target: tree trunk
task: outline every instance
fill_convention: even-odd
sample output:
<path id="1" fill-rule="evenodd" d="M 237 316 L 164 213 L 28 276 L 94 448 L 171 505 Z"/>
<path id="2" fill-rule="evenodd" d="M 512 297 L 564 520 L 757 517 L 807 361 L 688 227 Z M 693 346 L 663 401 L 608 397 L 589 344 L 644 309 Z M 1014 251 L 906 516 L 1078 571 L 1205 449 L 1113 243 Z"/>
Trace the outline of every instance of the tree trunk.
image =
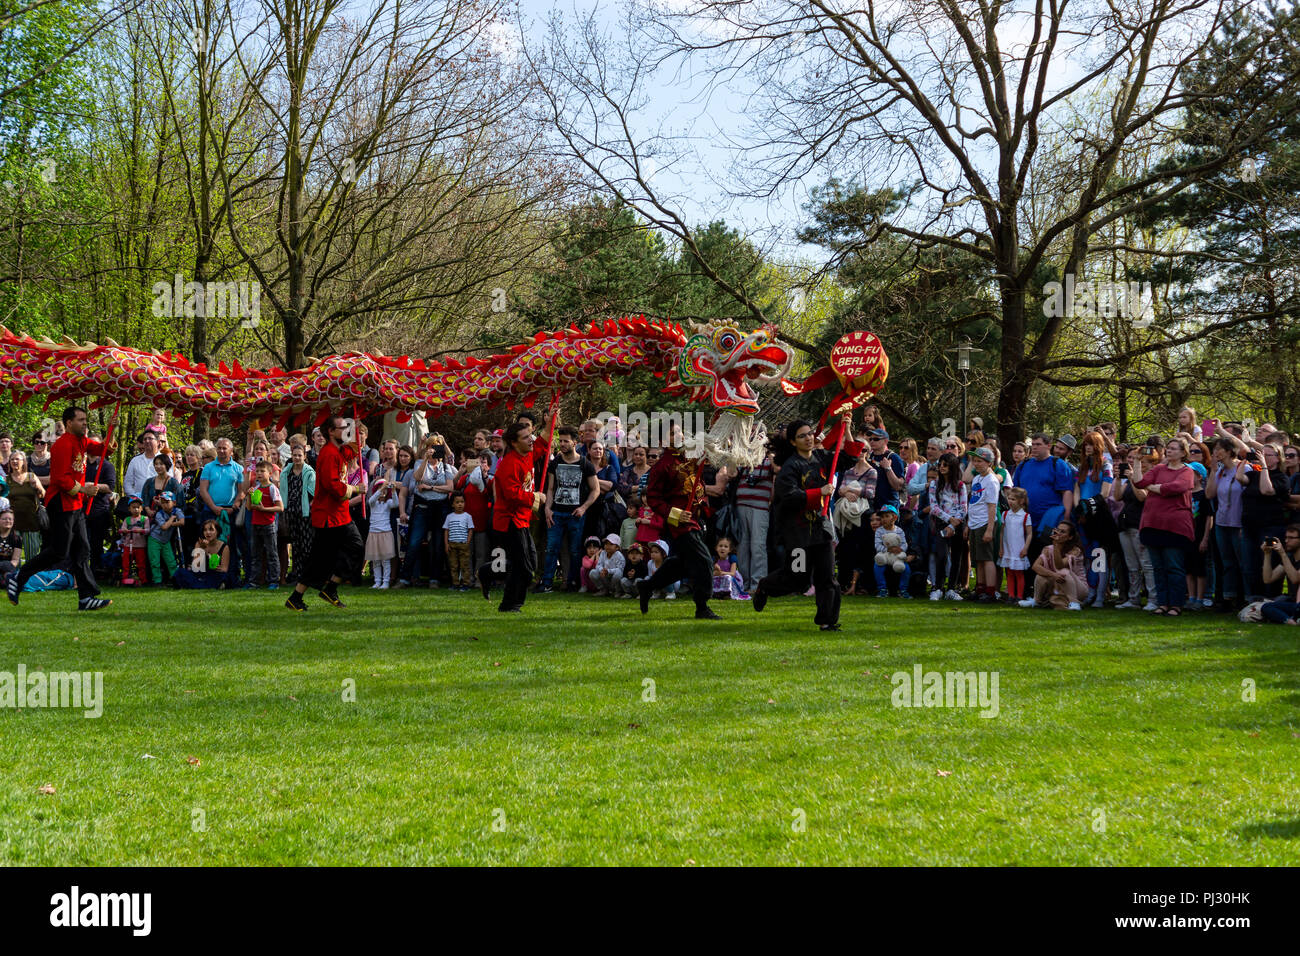
<path id="1" fill-rule="evenodd" d="M 1025 350 L 1025 289 L 1003 279 L 1001 286 L 1003 323 L 1000 362 L 1001 384 L 999 392 L 997 416 L 997 430 L 999 446 L 1008 457 L 1015 442 L 1023 440 L 1026 433 L 1026 412 L 1029 393 L 1036 376 L 1027 366 Z"/>

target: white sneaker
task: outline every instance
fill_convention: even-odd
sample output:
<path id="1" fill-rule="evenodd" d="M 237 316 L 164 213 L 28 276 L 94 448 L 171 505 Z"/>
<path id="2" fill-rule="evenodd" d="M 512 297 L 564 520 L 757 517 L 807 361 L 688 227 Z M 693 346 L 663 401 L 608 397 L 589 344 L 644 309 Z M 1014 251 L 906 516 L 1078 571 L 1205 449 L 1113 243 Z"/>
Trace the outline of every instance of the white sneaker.
<path id="1" fill-rule="evenodd" d="M 380 585 L 379 584 L 378 589 L 389 589 L 390 585 L 388 583 L 384 583 Z"/>
<path id="2" fill-rule="evenodd" d="M 1076 611 L 1081 611 L 1081 605 L 1077 602 L 1069 602 L 1067 605 L 1067 610 Z"/>
<path id="3" fill-rule="evenodd" d="M 669 592 L 664 594 L 664 598 L 667 600 L 675 600 L 677 596 L 675 592 Z"/>
<path id="4" fill-rule="evenodd" d="M 1201 602 L 1202 606 L 1207 609 L 1211 609 L 1214 605 L 1214 601 L 1210 598 L 1204 598 Z"/>
<path id="5" fill-rule="evenodd" d="M 588 593 L 588 588 L 585 586 L 581 586 L 578 592 L 579 593 Z"/>
<path id="6" fill-rule="evenodd" d="M 1018 606 L 1022 608 L 1033 608 L 1035 605 L 1035 600 L 1026 598 L 1028 599 L 1023 599 L 1017 602 Z"/>
<path id="7" fill-rule="evenodd" d="M 1116 606 L 1116 609 L 1134 609 L 1139 606 L 1130 600 L 1126 600 L 1126 601 Z"/>
<path id="8" fill-rule="evenodd" d="M 963 599 L 959 593 L 950 589 L 944 595 L 947 599 L 955 601 L 962 601 Z"/>
<path id="9" fill-rule="evenodd" d="M 929 599 L 932 601 L 937 601 L 941 600 L 943 596 L 943 592 L 935 588 L 930 594 Z"/>
<path id="10" fill-rule="evenodd" d="M 1151 612 L 1156 610 L 1159 606 L 1154 602 L 1149 602 L 1141 609 L 1146 612 Z"/>

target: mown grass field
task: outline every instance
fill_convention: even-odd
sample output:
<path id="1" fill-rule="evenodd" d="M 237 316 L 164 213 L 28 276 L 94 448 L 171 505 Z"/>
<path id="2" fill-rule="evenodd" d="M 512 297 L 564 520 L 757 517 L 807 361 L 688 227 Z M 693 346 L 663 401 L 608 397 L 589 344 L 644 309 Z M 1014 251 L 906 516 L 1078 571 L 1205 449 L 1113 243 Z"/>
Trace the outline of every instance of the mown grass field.
<path id="1" fill-rule="evenodd" d="M 718 603 L 724 621 L 696 623 L 688 601 L 655 602 L 644 620 L 634 602 L 559 595 L 531 596 L 524 615 L 500 615 L 476 593 L 346 590 L 347 610 L 331 609 L 310 594 L 311 613 L 294 615 L 280 607 L 285 593 L 118 592 L 109 611 L 78 615 L 72 594 L 25 595 L 19 609 L 7 607 L 0 670 L 103 671 L 105 704 L 99 720 L 66 710 L 0 710 L 0 862 L 7 864 L 665 864 L 1293 864 L 1300 855 L 1300 651 L 1295 628 L 1240 625 L 1233 617 L 1189 616 L 1173 621 L 1114 611 L 1072 613 L 846 598 L 842 634 L 815 630 L 810 599 L 773 600 L 761 616 L 741 603 Z M 987 720 L 975 709 L 893 707 L 891 673 L 923 669 L 999 672 L 1000 714 Z M 1254 681 L 1255 701 L 1243 701 L 1243 681 Z"/>

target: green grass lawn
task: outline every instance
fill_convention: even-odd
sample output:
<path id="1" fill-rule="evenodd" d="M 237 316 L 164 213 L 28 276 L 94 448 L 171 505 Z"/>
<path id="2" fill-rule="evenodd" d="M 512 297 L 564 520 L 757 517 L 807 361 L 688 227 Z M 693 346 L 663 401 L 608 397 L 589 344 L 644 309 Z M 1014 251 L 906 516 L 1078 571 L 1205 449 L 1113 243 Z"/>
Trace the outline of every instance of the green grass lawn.
<path id="1" fill-rule="evenodd" d="M 553 595 L 531 597 L 523 615 L 500 615 L 476 593 L 345 590 L 345 611 L 310 597 L 311 613 L 294 615 L 280 607 L 284 594 L 117 591 L 111 610 L 78 615 L 73 594 L 24 595 L 21 608 L 3 607 L 5 634 L 0 670 L 103 671 L 105 704 L 99 720 L 68 710 L 0 710 L 0 863 L 13 864 L 1233 864 L 1294 863 L 1300 852 L 1300 633 L 1214 615 L 1165 621 L 1134 612 L 1059 612 L 848 598 L 839 635 L 813 628 L 811 599 L 773 600 L 761 616 L 744 603 L 718 602 L 722 622 L 694 622 L 689 601 L 655 602 L 644 620 L 633 601 Z M 893 707 L 890 674 L 924 670 L 998 671 L 1000 714 L 987 720 L 975 709 Z M 1255 682 L 1255 702 L 1242 701 L 1245 679 Z M 355 681 L 355 702 L 343 700 L 346 680 Z"/>

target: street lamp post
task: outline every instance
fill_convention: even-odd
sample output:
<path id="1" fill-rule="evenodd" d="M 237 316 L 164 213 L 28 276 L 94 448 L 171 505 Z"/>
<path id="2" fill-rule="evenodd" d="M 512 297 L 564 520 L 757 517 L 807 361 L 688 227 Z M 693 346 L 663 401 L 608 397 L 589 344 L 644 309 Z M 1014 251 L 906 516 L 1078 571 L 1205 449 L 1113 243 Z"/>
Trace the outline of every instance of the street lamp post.
<path id="1" fill-rule="evenodd" d="M 978 352 L 983 351 L 972 346 L 969 338 L 964 337 L 955 348 L 946 350 L 957 354 L 957 367 L 961 377 L 961 422 L 959 436 L 965 436 L 969 421 L 967 398 L 967 394 L 970 366 L 970 356 L 972 352 Z"/>

